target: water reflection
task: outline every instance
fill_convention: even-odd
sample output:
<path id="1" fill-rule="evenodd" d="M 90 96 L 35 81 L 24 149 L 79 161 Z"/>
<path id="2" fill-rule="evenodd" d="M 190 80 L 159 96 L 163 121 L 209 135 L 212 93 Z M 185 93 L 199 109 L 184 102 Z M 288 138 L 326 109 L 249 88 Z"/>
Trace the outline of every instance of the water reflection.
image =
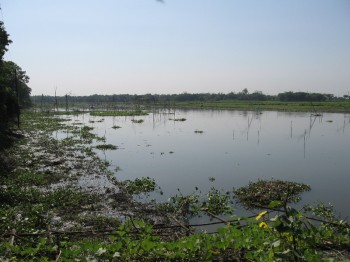
<path id="1" fill-rule="evenodd" d="M 143 119 L 144 123 L 133 123 L 131 117 L 103 117 L 104 121 L 100 122 L 102 118 L 90 116 L 89 114 L 74 117 L 73 121 L 77 120 L 91 126 L 99 136 L 106 136 L 106 143 L 120 147 L 115 151 L 97 151 L 101 157 L 112 163 L 111 170 L 118 168 L 117 179 L 133 179 L 143 176 L 154 178 L 165 194 L 159 197 L 162 201 L 177 193 L 177 187 L 184 194 L 192 193 L 195 187 L 199 187 L 204 193 L 213 186 L 226 190 L 247 185 L 250 181 L 273 178 L 308 183 L 313 190 L 303 195 L 304 203 L 312 203 L 318 200 L 326 203 L 331 202 L 345 217 L 350 215 L 346 201 L 350 196 L 348 188 L 350 182 L 348 157 L 350 145 L 350 114 L 324 114 L 320 116 L 312 116 L 308 113 L 270 112 L 229 111 L 221 110 L 169 110 L 155 111 L 147 116 L 138 116 L 133 119 Z M 208 177 L 216 177 L 214 184 L 208 182 Z M 184 117 L 187 121 L 173 121 Z M 112 126 L 121 126 L 114 130 Z M 200 129 L 203 133 L 195 133 Z"/>

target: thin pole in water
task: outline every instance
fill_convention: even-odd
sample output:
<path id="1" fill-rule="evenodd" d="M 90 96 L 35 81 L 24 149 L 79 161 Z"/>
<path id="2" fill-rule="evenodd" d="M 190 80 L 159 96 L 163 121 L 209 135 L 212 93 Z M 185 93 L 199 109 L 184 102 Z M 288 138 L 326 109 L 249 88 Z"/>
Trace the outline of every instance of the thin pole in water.
<path id="1" fill-rule="evenodd" d="M 17 75 L 17 71 L 15 68 L 15 87 L 17 98 L 16 115 L 17 113 L 17 125 L 19 129 L 20 127 L 20 104 L 19 106 L 20 101 L 19 97 L 18 82 Z"/>
<path id="2" fill-rule="evenodd" d="M 304 158 L 306 158 L 306 131 L 305 129 L 304 136 Z"/>

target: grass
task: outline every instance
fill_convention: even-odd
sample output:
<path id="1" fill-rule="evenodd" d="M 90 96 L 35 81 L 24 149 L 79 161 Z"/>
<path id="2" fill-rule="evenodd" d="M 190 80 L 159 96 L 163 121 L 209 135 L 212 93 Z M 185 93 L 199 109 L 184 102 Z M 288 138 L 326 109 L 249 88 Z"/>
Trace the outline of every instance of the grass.
<path id="1" fill-rule="evenodd" d="M 65 115 L 75 115 L 84 114 L 88 112 L 89 111 L 75 110 L 73 111 L 55 111 L 51 113 L 54 115 L 60 115 L 58 116 Z"/>
<path id="2" fill-rule="evenodd" d="M 142 119 L 137 119 L 139 120 L 134 119 L 130 120 L 134 123 L 142 123 L 145 121 Z"/>
<path id="3" fill-rule="evenodd" d="M 140 110 L 136 110 L 134 111 L 90 111 L 90 115 L 93 116 L 103 116 L 101 117 L 108 116 L 139 116 L 148 115 L 148 113 Z"/>
<path id="4" fill-rule="evenodd" d="M 96 145 L 96 148 L 100 150 L 114 150 L 118 149 L 118 147 L 114 145 L 110 144 L 102 144 L 100 145 Z"/>
<path id="5" fill-rule="evenodd" d="M 133 181 L 129 180 L 124 181 L 123 184 L 124 188 L 131 194 L 134 194 L 147 193 L 155 191 L 158 187 L 154 179 L 147 177 L 143 177 L 141 178 L 137 178 L 134 180 Z"/>
<path id="6" fill-rule="evenodd" d="M 198 101 L 192 102 L 176 102 L 176 107 L 202 108 L 209 109 L 222 109 L 243 110 L 256 111 L 267 110 L 271 111 L 274 110 L 278 111 L 309 112 L 350 112 L 350 102 L 336 102 L 332 101 L 326 102 L 294 102 L 272 101 L 249 101 L 227 100 L 220 101 L 214 101 L 202 102 Z"/>
<path id="7" fill-rule="evenodd" d="M 16 142 L 15 146 L 7 150 L 7 154 L 11 157 L 16 169 L 0 175 L 0 199 L 1 233 L 10 228 L 14 228 L 18 231 L 30 232 L 34 230 L 42 229 L 51 223 L 49 217 L 53 215 L 60 217 L 62 222 L 61 226 L 71 223 L 75 224 L 76 219 L 75 215 L 80 213 L 98 208 L 101 196 L 75 185 L 78 178 L 87 171 L 84 162 L 94 164 L 94 168 L 103 174 L 107 172 L 104 162 L 98 159 L 89 144 L 94 140 L 99 140 L 97 136 L 91 133 L 93 128 L 86 126 L 79 127 L 70 125 L 65 121 L 46 113 L 35 113 L 27 111 L 23 113 L 21 127 L 23 133 L 28 134 Z M 71 136 L 58 141 L 51 136 L 52 132 L 60 130 L 69 132 Z M 19 220 L 13 218 L 17 215 L 24 219 Z M 91 160 L 83 160 L 86 156 Z"/>
<path id="8" fill-rule="evenodd" d="M 185 118 L 176 118 L 178 119 L 174 119 L 174 121 L 177 121 L 182 122 L 188 120 Z"/>

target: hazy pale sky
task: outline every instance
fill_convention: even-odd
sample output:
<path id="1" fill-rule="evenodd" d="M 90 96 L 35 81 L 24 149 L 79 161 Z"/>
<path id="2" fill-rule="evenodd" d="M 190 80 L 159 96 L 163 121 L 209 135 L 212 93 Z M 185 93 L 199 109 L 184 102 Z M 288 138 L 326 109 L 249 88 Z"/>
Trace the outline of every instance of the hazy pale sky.
<path id="1" fill-rule="evenodd" d="M 14 61 L 26 71 L 29 77 L 33 95 L 53 95 L 57 86 L 57 95 L 69 93 L 73 95 L 109 94 L 181 93 L 222 92 L 238 92 L 247 87 L 249 92 L 260 91 L 266 94 L 274 94 L 287 91 L 298 91 L 330 93 L 340 96 L 350 93 L 350 0 L 167 0 L 163 3 L 155 0 L 0 0 L 3 20 L 12 41 L 5 59 Z"/>

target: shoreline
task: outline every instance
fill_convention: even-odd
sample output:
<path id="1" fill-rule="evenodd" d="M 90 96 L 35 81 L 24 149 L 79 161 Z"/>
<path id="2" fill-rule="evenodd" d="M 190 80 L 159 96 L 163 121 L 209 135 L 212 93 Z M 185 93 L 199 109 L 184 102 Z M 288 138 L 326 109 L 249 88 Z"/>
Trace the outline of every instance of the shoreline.
<path id="1" fill-rule="evenodd" d="M 74 134 L 70 140 L 58 140 L 53 137 L 52 133 L 63 128 L 62 121 L 52 116 L 35 116 L 31 113 L 25 113 L 21 131 L 15 131 L 22 136 L 7 152 L 14 168 L 3 181 L 2 190 L 8 191 L 12 188 L 18 191 L 18 198 L 25 198 L 27 193 L 32 190 L 37 200 L 35 205 L 41 205 L 42 212 L 47 216 L 46 223 L 54 230 L 100 229 L 100 220 L 108 221 L 105 226 L 113 228 L 119 225 L 129 216 L 143 217 L 149 221 L 155 223 L 160 221 L 165 222 L 166 218 L 161 216 L 152 205 L 135 201 L 132 195 L 124 189 L 123 184 L 119 182 L 107 168 L 107 164 L 93 152 L 89 139 L 84 139 L 81 133 L 71 130 Z M 2 221 L 9 227 L 14 226 L 19 221 Z M 22 202 L 17 207 L 19 212 L 26 216 L 27 211 L 21 210 Z M 41 125 L 39 121 L 47 121 L 46 125 Z M 38 225 L 44 228 L 48 225 Z M 28 199 L 28 206 L 32 200 Z M 66 205 L 64 201 L 71 202 Z M 34 220 L 39 218 L 30 218 Z"/>

